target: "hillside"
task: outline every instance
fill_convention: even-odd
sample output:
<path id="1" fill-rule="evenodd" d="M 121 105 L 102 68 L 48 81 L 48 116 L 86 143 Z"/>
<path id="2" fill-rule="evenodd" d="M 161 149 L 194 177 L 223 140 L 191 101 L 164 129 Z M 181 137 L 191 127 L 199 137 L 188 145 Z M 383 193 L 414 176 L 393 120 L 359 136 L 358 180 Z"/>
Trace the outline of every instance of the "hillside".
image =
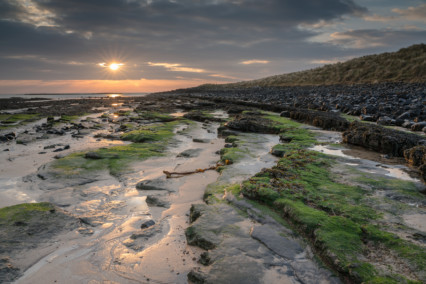
<path id="1" fill-rule="evenodd" d="M 409 83 L 418 82 L 426 82 L 426 44 L 417 44 L 400 50 L 396 52 L 365 56 L 357 58 L 341 63 L 327 65 L 309 70 L 273 76 L 255 80 L 221 85 L 203 85 L 199 88 L 209 88 L 225 87 L 234 88 L 264 86 L 292 86 L 315 85 L 350 84 L 375 83 L 384 82 L 405 82 Z"/>

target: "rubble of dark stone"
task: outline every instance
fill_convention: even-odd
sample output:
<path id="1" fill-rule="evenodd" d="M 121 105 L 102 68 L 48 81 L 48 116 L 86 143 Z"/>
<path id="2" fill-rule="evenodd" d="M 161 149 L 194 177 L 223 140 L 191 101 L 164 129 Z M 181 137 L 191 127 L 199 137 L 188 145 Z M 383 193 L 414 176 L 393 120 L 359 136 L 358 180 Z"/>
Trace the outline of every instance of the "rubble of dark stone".
<path id="1" fill-rule="evenodd" d="M 203 89 L 202 87 L 173 91 L 177 94 L 183 94 L 198 98 L 210 99 L 218 103 L 242 101 L 247 105 L 254 103 L 261 108 L 264 104 L 269 104 L 269 110 L 286 111 L 298 108 L 317 110 L 329 112 L 337 110 L 345 114 L 357 116 L 363 115 L 364 120 L 376 122 L 380 117 L 389 117 L 396 125 L 401 126 L 405 121 L 420 122 L 426 121 L 426 87 L 424 83 L 381 83 L 379 84 L 339 85 L 319 86 L 270 87 L 257 87 L 236 89 L 232 88 Z"/>

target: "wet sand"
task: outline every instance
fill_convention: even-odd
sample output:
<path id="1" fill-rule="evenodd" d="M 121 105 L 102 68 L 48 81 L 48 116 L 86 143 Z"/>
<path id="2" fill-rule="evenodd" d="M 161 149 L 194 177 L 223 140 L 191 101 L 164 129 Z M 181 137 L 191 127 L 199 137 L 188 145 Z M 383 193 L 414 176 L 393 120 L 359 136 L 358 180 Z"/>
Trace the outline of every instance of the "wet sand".
<path id="1" fill-rule="evenodd" d="M 184 171 L 210 167 L 218 158 L 216 152 L 223 147 L 223 140 L 214 139 L 209 143 L 194 143 L 191 137 L 201 137 L 216 136 L 215 133 L 209 134 L 198 125 L 186 136 L 177 135 L 178 147 L 174 147 L 166 157 L 149 159 L 134 165 L 132 173 L 121 176 L 121 182 L 109 179 L 85 189 L 86 195 L 96 197 L 103 195 L 102 199 L 89 199 L 66 208 L 75 214 L 85 216 L 92 211 L 92 215 L 105 214 L 107 219 L 101 226 L 94 228 L 94 235 L 79 237 L 72 233 L 61 237 L 61 245 L 32 266 L 16 283 L 82 283 L 101 283 L 105 280 L 127 283 L 187 283 L 187 275 L 191 268 L 198 265 L 196 260 L 198 249 L 187 245 L 184 231 L 188 224 L 188 214 L 191 204 L 201 202 L 205 187 L 217 179 L 218 173 L 214 171 L 186 176 L 182 178 L 165 180 L 162 170 Z M 147 193 L 135 189 L 135 183 L 147 179 L 164 179 L 171 191 L 167 193 L 172 206 L 168 209 L 147 206 L 145 200 Z M 131 235 L 140 231 L 141 220 L 148 220 L 152 218 L 160 228 L 158 233 L 148 240 L 143 239 L 144 247 L 142 251 L 126 247 L 125 242 Z M 176 153 L 185 148 L 197 148 L 201 146 L 203 150 L 197 158 L 176 158 Z M 65 192 L 61 198 L 56 190 L 54 194 L 55 203 L 71 203 Z M 118 205 L 115 211 L 110 211 L 99 209 L 106 205 Z M 53 194 L 41 194 L 41 200 Z M 216 129 L 218 125 L 212 125 L 210 129 Z M 41 253 L 35 250 L 34 254 Z M 97 193 L 92 196 L 90 192 Z"/>

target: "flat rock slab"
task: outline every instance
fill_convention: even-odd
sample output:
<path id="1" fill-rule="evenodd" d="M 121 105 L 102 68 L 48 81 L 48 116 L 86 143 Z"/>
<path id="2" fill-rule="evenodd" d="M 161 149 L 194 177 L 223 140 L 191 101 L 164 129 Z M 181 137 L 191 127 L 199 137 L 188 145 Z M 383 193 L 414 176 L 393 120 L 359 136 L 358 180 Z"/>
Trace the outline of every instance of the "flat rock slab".
<path id="1" fill-rule="evenodd" d="M 262 243 L 271 250 L 277 254 L 287 259 L 294 259 L 299 254 L 303 252 L 302 247 L 295 241 L 289 239 L 285 237 L 281 236 L 277 230 L 272 228 L 268 225 L 262 225 L 260 226 L 256 226 L 253 228 L 251 236 Z"/>
<path id="2" fill-rule="evenodd" d="M 26 213 L 22 207 L 21 215 L 17 214 L 11 217 L 6 213 L 0 220 L 0 283 L 7 283 L 20 276 L 22 271 L 25 271 L 29 267 L 18 267 L 14 266 L 14 262 L 22 257 L 21 253 L 35 248 L 39 246 L 42 247 L 53 243 L 52 239 L 59 234 L 72 231 L 80 226 L 80 221 L 74 216 L 69 214 L 57 207 L 46 203 L 45 207 L 50 207 L 51 209 L 46 211 L 36 210 L 30 210 Z M 14 206 L 2 208 L 11 210 Z M 18 222 L 15 218 L 19 218 Z"/>
<path id="3" fill-rule="evenodd" d="M 169 208 L 170 206 L 170 202 L 168 201 L 166 196 L 160 195 L 148 195 L 146 199 L 146 203 L 150 206 L 160 207 Z"/>
<path id="4" fill-rule="evenodd" d="M 203 150 L 204 149 L 198 148 L 194 149 L 188 149 L 178 154 L 177 157 L 181 157 L 190 158 L 198 157 L 199 155 Z"/>
<path id="5" fill-rule="evenodd" d="M 188 279 L 194 283 L 305 283 L 340 283 L 338 279 L 332 276 L 331 272 L 325 269 L 319 268 L 317 264 L 307 257 L 305 251 L 297 241 L 280 235 L 289 230 L 277 224 L 258 225 L 250 219 L 244 217 L 233 207 L 226 204 L 217 204 L 211 205 L 197 204 L 192 206 L 190 217 L 191 225 L 186 232 L 188 244 L 198 246 L 206 250 L 200 257 L 200 263 L 206 266 L 193 269 L 188 275 Z"/>

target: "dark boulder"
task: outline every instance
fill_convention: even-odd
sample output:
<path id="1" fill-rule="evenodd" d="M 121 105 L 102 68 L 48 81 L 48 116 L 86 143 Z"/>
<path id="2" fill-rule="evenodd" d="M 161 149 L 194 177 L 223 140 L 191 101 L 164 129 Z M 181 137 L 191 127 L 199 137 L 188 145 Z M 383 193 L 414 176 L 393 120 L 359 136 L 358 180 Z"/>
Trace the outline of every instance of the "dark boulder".
<path id="1" fill-rule="evenodd" d="M 426 163 L 426 146 L 422 145 L 420 146 L 416 146 L 410 149 L 405 150 L 404 152 L 404 156 L 408 164 L 412 166 L 418 167 Z"/>
<path id="2" fill-rule="evenodd" d="M 414 131 L 422 131 L 423 128 L 426 127 L 426 121 L 424 121 L 422 122 L 415 123 L 411 126 L 411 130 Z"/>
<path id="3" fill-rule="evenodd" d="M 382 125 L 393 125 L 395 124 L 395 120 L 394 120 L 387 116 L 382 116 L 377 120 L 377 124 Z"/>
<path id="4" fill-rule="evenodd" d="M 103 157 L 97 153 L 95 152 L 87 152 L 84 157 L 87 159 L 102 159 Z"/>
<path id="5" fill-rule="evenodd" d="M 375 120 L 375 118 L 373 116 L 369 115 L 361 115 L 360 118 L 361 120 L 370 122 L 374 122 Z"/>
<path id="6" fill-rule="evenodd" d="M 0 142 L 5 142 L 13 140 L 16 138 L 16 134 L 13 132 L 9 133 L 8 133 L 4 135 L 0 135 Z"/>
<path id="7" fill-rule="evenodd" d="M 155 225 L 155 222 L 153 220 L 149 220 L 144 222 L 141 224 L 141 229 L 145 229 Z"/>

